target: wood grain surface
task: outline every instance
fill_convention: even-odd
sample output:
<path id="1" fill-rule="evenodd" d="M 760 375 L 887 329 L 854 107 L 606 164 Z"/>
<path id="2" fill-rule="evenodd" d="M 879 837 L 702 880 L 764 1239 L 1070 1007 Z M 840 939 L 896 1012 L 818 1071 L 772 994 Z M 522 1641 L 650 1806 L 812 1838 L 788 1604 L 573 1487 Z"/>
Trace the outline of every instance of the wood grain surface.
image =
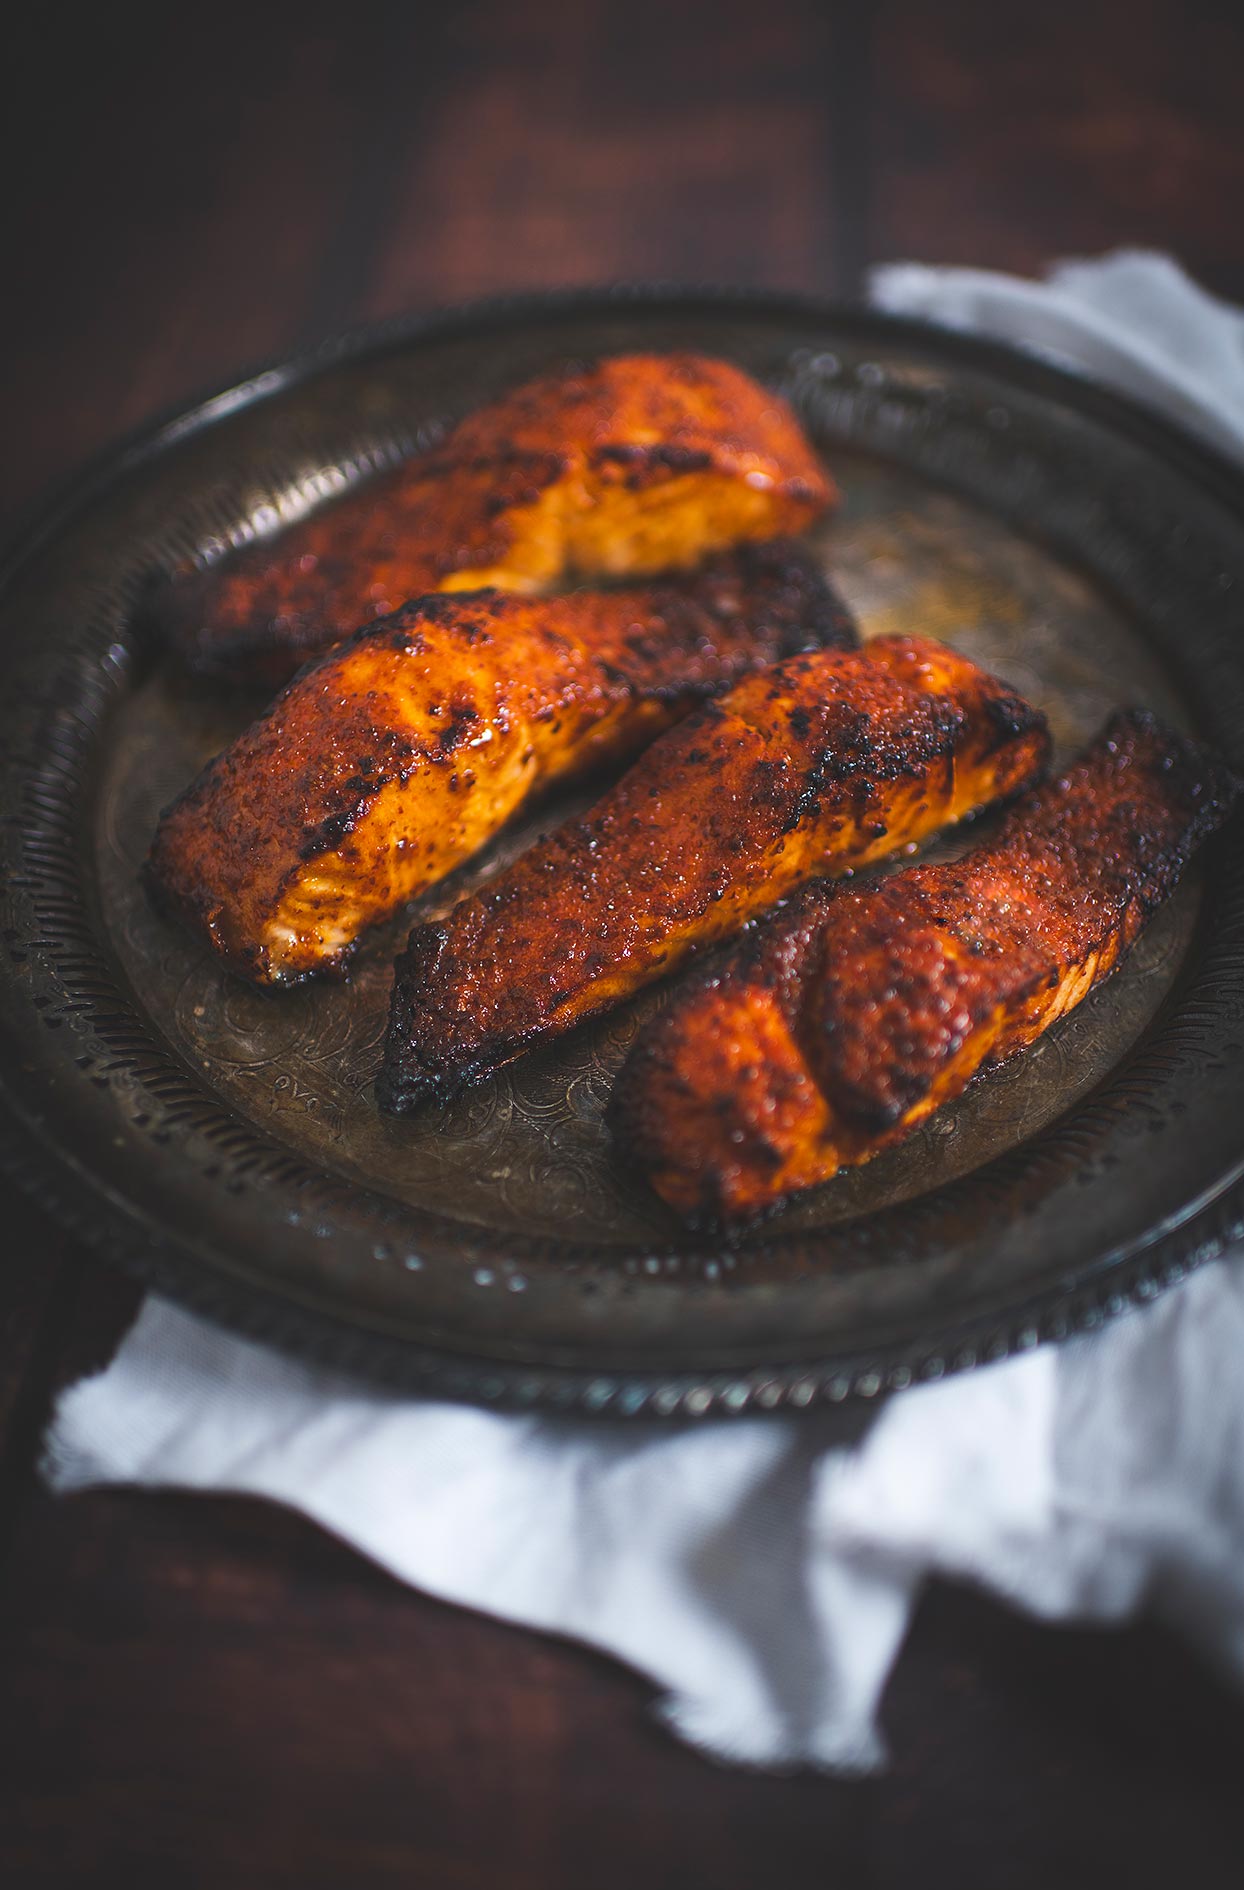
<path id="1" fill-rule="evenodd" d="M 1033 271 L 1050 257 L 1137 242 L 1171 249 L 1211 290 L 1244 298 L 1244 16 L 1237 5 L 1057 0 L 1040 10 L 995 1 L 585 0 L 240 7 L 27 8 L 8 36 L 3 253 L 9 264 L 0 355 L 9 448 L 0 460 L 0 514 L 13 530 L 49 487 L 121 433 L 332 329 L 481 293 L 630 278 L 765 284 L 854 297 L 871 262 L 898 255 Z M 1237 1885 L 1243 1836 L 1244 1713 L 1186 1652 L 1151 1625 L 1112 1634 L 1040 1627 L 968 1593 L 935 1588 L 926 1596 L 885 1703 L 892 1769 L 868 1783 L 724 1772 L 656 1730 L 644 1681 L 585 1651 L 451 1609 L 405 1590 L 296 1517 L 256 1503 L 105 1491 L 52 1502 L 34 1471 L 54 1388 L 106 1359 L 138 1296 L 8 1188 L 0 1233 L 0 1885 L 341 1886 L 748 1889 L 789 1880 L 859 1886 Z"/>

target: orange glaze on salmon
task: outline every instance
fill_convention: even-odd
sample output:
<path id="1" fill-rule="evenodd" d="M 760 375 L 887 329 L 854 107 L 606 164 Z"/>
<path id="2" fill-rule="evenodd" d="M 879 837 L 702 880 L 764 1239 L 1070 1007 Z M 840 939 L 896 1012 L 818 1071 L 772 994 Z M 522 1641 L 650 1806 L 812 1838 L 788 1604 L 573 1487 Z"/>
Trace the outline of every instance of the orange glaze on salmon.
<path id="1" fill-rule="evenodd" d="M 159 896 L 236 971 L 260 984 L 290 983 L 316 971 L 340 969 L 360 932 L 417 895 L 476 851 L 522 804 L 554 782 L 630 753 L 713 693 L 795 649 L 851 646 L 857 639 L 849 616 L 804 550 L 781 542 L 727 553 L 691 577 L 662 584 L 533 600 L 489 591 L 424 598 L 361 632 L 298 677 L 261 718 L 207 768 L 160 820 L 148 868 Z"/>
<path id="2" fill-rule="evenodd" d="M 818 881 L 642 1031 L 618 1080 L 609 1111 L 618 1148 L 683 1220 L 697 1227 L 742 1225 L 801 1191 L 894 1145 L 965 1087 L 974 1073 L 1018 1052 L 1074 1007 L 1116 966 L 1155 909 L 1171 894 L 1194 850 L 1227 815 L 1240 786 L 1216 759 L 1139 712 L 1117 715 L 1080 763 L 1012 809 L 995 842 L 951 864 L 912 867 L 859 891 Z"/>
<path id="3" fill-rule="evenodd" d="M 439 1100 L 675 968 L 689 953 L 731 934 L 813 874 L 843 872 L 869 863 L 1031 783 L 1047 761 L 1048 739 L 1042 717 L 1001 684 L 949 649 L 927 640 L 887 636 L 856 652 L 801 655 L 747 680 L 655 743 L 601 802 L 535 846 L 444 920 L 414 929 L 396 972 L 385 1063 L 377 1090 L 383 1107 L 402 1112 L 430 1098 Z"/>
<path id="4" fill-rule="evenodd" d="M 834 502 L 837 492 L 785 401 L 725 361 L 689 354 L 615 356 L 528 382 L 460 422 L 434 450 L 364 484 L 272 538 L 258 541 L 202 572 L 180 573 L 151 606 L 185 663 L 198 673 L 233 682 L 285 682 L 305 659 L 338 643 L 361 623 L 390 614 L 414 597 L 434 591 L 496 587 L 530 593 L 575 578 L 638 576 L 692 567 L 705 556 L 736 543 L 799 533 Z"/>

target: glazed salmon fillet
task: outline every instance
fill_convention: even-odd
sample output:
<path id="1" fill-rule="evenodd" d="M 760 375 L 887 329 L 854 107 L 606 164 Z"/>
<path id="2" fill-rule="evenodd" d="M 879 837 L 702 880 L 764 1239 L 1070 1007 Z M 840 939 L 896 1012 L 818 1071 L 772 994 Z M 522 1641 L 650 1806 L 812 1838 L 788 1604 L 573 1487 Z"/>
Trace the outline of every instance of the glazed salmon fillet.
<path id="1" fill-rule="evenodd" d="M 529 382 L 461 421 L 433 451 L 364 483 L 273 538 L 255 542 L 205 571 L 182 574 L 151 607 L 184 662 L 195 672 L 228 681 L 283 683 L 305 659 L 336 644 L 367 620 L 391 614 L 414 597 L 436 591 L 495 587 L 529 593 L 578 579 L 634 577 L 690 568 L 712 553 L 738 543 L 798 534 L 830 506 L 837 492 L 785 401 L 725 361 L 689 354 L 615 356 Z"/>
<path id="2" fill-rule="evenodd" d="M 603 800 L 538 844 L 441 922 L 416 927 L 397 966 L 384 1067 L 377 1088 L 382 1107 L 399 1112 L 451 1094 L 676 968 L 691 952 L 724 938 L 814 874 L 845 872 L 871 862 L 1031 783 L 1047 761 L 1048 738 L 1042 717 L 1000 683 L 948 648 L 921 638 L 885 637 L 858 651 L 803 654 L 749 679 L 654 743 Z"/>
<path id="3" fill-rule="evenodd" d="M 857 640 L 850 616 L 803 549 L 779 542 L 725 553 L 692 577 L 660 584 L 532 599 L 489 591 L 429 596 L 364 629 L 301 674 L 162 816 L 149 858 L 148 876 L 159 897 L 234 970 L 258 984 L 289 984 L 316 972 L 340 971 L 360 934 L 463 862 L 536 793 L 596 765 L 626 757 L 707 697 L 794 650 L 848 647 Z"/>
<path id="4" fill-rule="evenodd" d="M 981 1071 L 1029 1045 L 1109 975 L 1176 884 L 1197 847 L 1226 817 L 1241 786 L 1214 757 L 1140 712 L 1118 714 L 1078 764 L 1013 808 L 995 841 L 950 864 L 915 866 L 859 891 L 817 881 L 640 1033 L 611 1098 L 610 1121 L 619 1149 L 684 1221 L 703 1228 L 745 1224 L 803 1190 L 898 1143 Z"/>

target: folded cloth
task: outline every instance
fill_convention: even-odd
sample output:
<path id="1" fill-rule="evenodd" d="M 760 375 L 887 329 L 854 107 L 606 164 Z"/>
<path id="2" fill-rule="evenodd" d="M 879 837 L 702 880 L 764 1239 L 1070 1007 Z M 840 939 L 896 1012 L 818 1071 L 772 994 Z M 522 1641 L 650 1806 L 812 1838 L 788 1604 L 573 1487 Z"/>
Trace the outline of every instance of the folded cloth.
<path id="1" fill-rule="evenodd" d="M 870 276 L 870 298 L 885 310 L 924 317 L 950 327 L 982 333 L 1047 356 L 1059 365 L 1079 371 L 1161 411 L 1236 458 L 1244 454 L 1244 312 L 1210 296 L 1191 281 L 1170 258 L 1149 252 L 1121 251 L 1097 261 L 1067 261 L 1054 266 L 1041 284 L 987 271 L 900 264 L 880 266 Z"/>
<path id="2" fill-rule="evenodd" d="M 1234 1677 L 1244 1672 L 1244 1254 L 1208 1265 L 1177 1290 L 1093 1335 L 891 1397 L 859 1436 L 847 1412 L 675 1424 L 509 1415 L 378 1391 L 227 1334 L 153 1297 L 107 1370 L 63 1395 L 46 1444 L 45 1475 L 59 1491 L 110 1482 L 256 1493 L 297 1507 L 405 1580 L 438 1596 L 609 1650 L 658 1683 L 663 1717 L 677 1734 L 726 1760 L 864 1771 L 883 1762 L 877 1707 L 921 1585 L 931 1573 L 970 1580 L 1045 1618 L 1114 1621 L 1144 1606 L 1169 1620 Z M 1125 255 L 1059 267 L 1043 285 L 973 272 L 898 266 L 877 272 L 872 289 L 879 303 L 1035 342 L 1244 452 L 1244 317 L 1204 296 L 1165 258 Z"/>

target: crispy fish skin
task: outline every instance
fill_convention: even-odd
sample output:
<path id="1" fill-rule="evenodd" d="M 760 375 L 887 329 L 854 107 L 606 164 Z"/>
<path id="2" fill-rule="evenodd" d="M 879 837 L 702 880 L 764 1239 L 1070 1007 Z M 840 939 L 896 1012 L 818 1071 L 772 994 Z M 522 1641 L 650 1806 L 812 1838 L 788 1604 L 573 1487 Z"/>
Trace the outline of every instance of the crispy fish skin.
<path id="1" fill-rule="evenodd" d="M 1031 783 L 1048 759 L 1048 735 L 1037 712 L 967 660 L 931 640 L 886 636 L 855 652 L 801 655 L 746 681 L 657 741 L 588 814 L 563 826 L 440 922 L 417 927 L 397 964 L 385 1060 L 377 1091 L 382 1108 L 398 1112 L 441 1099 L 673 969 L 691 952 L 727 936 L 814 874 L 854 870 Z"/>
<path id="2" fill-rule="evenodd" d="M 1219 761 L 1139 711 L 1117 714 L 1078 764 L 1013 808 L 994 842 L 951 864 L 913 867 L 858 892 L 818 881 L 649 1025 L 634 1046 L 611 1097 L 610 1124 L 619 1149 L 684 1221 L 699 1228 L 742 1226 L 806 1189 L 893 1146 L 985 1068 L 1028 1046 L 1114 969 L 1153 913 L 1173 892 L 1191 855 L 1229 813 L 1241 785 Z"/>
<path id="3" fill-rule="evenodd" d="M 725 553 L 689 579 L 537 600 L 488 591 L 426 597 L 364 630 L 299 676 L 163 815 L 152 846 L 148 875 L 161 898 L 235 970 L 257 983 L 282 984 L 341 967 L 359 934 L 467 859 L 523 802 L 550 783 L 630 753 L 714 692 L 795 649 L 851 646 L 856 639 L 852 618 L 802 548 L 782 542 Z"/>
<path id="4" fill-rule="evenodd" d="M 175 580 L 154 612 L 190 669 L 222 680 L 283 683 L 306 658 L 339 642 L 362 622 L 391 614 L 416 595 L 489 586 L 531 593 L 567 577 L 638 576 L 685 568 L 732 544 L 794 534 L 804 529 L 836 499 L 836 491 L 785 402 L 727 362 L 689 354 L 617 356 L 527 383 L 462 421 L 435 450 L 365 484 L 269 541 L 254 543 L 216 567 Z"/>

